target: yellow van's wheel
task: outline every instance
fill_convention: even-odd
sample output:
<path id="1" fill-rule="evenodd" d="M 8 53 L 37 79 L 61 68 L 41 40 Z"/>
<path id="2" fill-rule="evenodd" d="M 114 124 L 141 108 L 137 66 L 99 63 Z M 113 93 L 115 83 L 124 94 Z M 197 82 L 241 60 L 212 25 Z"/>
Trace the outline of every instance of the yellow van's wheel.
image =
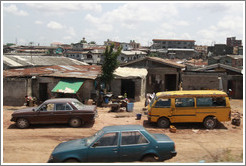
<path id="1" fill-rule="evenodd" d="M 169 119 L 168 119 L 164 117 L 163 117 L 159 119 L 157 123 L 158 125 L 158 127 L 163 128 L 168 128 L 170 124 L 170 123 Z"/>
<path id="2" fill-rule="evenodd" d="M 217 120 L 216 117 L 206 117 L 204 120 L 203 125 L 204 123 L 204 125 L 207 129 L 211 129 L 215 128 L 217 124 Z"/>

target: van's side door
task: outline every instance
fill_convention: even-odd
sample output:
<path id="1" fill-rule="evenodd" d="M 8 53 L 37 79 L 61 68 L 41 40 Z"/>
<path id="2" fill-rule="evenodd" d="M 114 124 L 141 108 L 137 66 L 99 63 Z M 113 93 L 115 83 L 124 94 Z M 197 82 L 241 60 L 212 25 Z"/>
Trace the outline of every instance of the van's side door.
<path id="1" fill-rule="evenodd" d="M 195 122 L 196 120 L 196 114 L 195 103 L 195 99 L 192 97 L 182 98 L 177 97 L 176 99 L 175 97 L 174 109 L 172 111 L 172 122 Z"/>

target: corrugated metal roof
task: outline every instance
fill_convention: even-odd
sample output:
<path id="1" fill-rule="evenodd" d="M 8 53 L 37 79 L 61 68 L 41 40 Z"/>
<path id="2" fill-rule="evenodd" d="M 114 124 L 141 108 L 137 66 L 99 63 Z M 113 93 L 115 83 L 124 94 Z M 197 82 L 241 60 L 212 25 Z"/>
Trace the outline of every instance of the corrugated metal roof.
<path id="1" fill-rule="evenodd" d="M 151 41 L 180 41 L 191 42 L 195 42 L 195 40 L 185 40 L 171 39 L 154 39 Z"/>
<path id="2" fill-rule="evenodd" d="M 140 58 L 135 60 L 122 65 L 120 66 L 128 66 L 129 64 L 133 64 L 141 61 L 148 60 L 153 61 L 164 64 L 165 65 L 177 68 L 185 68 L 185 65 L 174 62 L 170 60 L 157 57 L 146 57 L 144 58 Z"/>
<path id="3" fill-rule="evenodd" d="M 141 51 L 121 51 L 121 54 L 130 55 L 139 55 L 140 54 L 145 55 L 148 53 Z"/>
<path id="4" fill-rule="evenodd" d="M 11 67 L 15 67 L 36 66 L 44 66 L 61 65 L 88 65 L 87 63 L 76 60 L 71 58 L 54 56 L 31 56 L 13 55 L 4 55 L 3 58 L 3 63 Z"/>
<path id="5" fill-rule="evenodd" d="M 147 74 L 148 74 L 147 69 L 139 68 L 123 67 L 118 67 L 114 72 L 115 77 L 118 78 L 123 78 L 127 79 L 128 77 L 128 79 L 135 78 L 145 78 Z"/>
<path id="6" fill-rule="evenodd" d="M 218 68 L 222 68 L 233 71 L 239 73 L 241 73 L 241 69 L 233 67 L 228 65 L 217 63 L 218 64 L 213 64 L 208 66 L 193 70 L 196 71 L 204 71 Z"/>
<path id="7" fill-rule="evenodd" d="M 168 48 L 168 51 L 196 51 L 193 49 L 187 49 L 173 48 Z"/>
<path id="8" fill-rule="evenodd" d="M 3 70 L 3 76 L 6 77 L 19 77 L 38 76 L 47 76 L 54 77 L 73 78 L 79 78 L 92 79 L 96 79 L 101 73 L 101 66 L 93 65 L 82 65 L 84 66 L 79 65 L 75 65 L 71 66 L 67 65 L 67 66 L 60 65 L 60 66 L 39 67 L 16 69 Z"/>

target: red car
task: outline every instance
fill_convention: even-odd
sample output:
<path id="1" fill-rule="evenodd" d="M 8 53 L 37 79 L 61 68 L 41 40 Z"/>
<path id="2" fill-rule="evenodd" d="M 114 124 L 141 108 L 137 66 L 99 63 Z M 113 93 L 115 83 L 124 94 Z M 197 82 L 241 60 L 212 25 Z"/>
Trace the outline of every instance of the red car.
<path id="1" fill-rule="evenodd" d="M 35 107 L 23 109 L 15 111 L 12 115 L 11 121 L 14 121 L 17 127 L 22 129 L 24 128 L 28 128 L 30 124 L 44 124 L 63 123 L 67 123 L 72 127 L 78 127 L 85 123 L 93 122 L 98 115 L 97 113 L 97 109 L 95 105 L 85 105 L 80 102 L 76 99 L 72 98 L 57 98 L 55 99 L 51 99 L 47 100 L 39 106 L 35 108 Z"/>

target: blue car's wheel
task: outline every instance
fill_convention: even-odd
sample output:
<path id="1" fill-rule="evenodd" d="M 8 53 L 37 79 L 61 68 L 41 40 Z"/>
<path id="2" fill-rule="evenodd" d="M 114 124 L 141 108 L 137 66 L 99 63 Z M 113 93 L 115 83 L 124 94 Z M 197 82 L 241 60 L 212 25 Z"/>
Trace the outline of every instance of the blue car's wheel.
<path id="1" fill-rule="evenodd" d="M 80 162 L 76 159 L 68 159 L 63 162 L 67 163 L 76 163 Z"/>
<path id="2" fill-rule="evenodd" d="M 158 158 L 156 156 L 152 155 L 149 155 L 145 156 L 142 160 L 142 162 L 157 162 L 158 160 Z"/>

